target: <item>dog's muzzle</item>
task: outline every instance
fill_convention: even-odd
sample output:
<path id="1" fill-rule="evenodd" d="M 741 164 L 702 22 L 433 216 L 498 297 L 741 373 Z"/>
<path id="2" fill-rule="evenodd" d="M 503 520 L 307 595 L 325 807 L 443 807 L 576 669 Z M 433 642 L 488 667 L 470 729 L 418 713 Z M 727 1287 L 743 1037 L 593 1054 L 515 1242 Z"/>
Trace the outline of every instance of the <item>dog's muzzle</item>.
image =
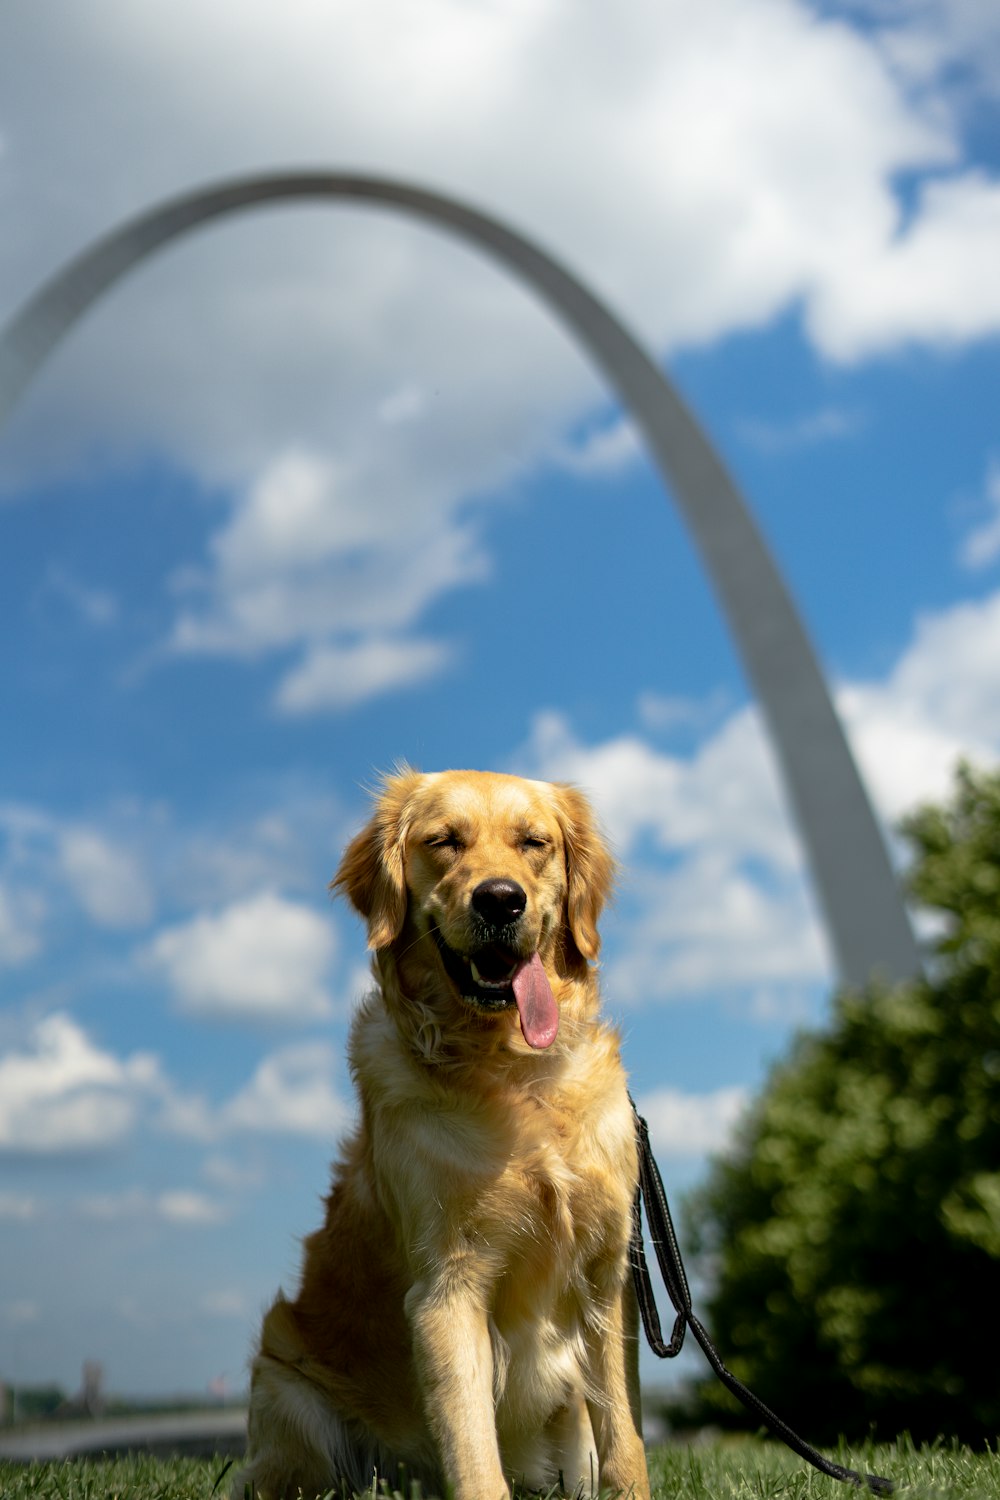
<path id="1" fill-rule="evenodd" d="M 527 895 L 516 881 L 500 877 L 480 882 L 470 898 L 470 950 L 464 954 L 449 946 L 437 927 L 432 931 L 446 972 L 464 999 L 485 1012 L 499 1012 L 515 1004 L 517 1008 L 522 1034 L 532 1049 L 541 1050 L 551 1045 L 558 1031 L 558 1009 L 541 957 L 536 949 L 523 953 L 524 936 L 521 919 L 527 907 Z"/>
<path id="2" fill-rule="evenodd" d="M 438 929 L 434 929 L 433 935 L 446 972 L 462 996 L 477 1005 L 489 1010 L 500 1010 L 514 1003 L 513 978 L 524 959 L 505 943 L 489 942 L 476 947 L 469 955 L 460 953 L 445 942 Z"/>

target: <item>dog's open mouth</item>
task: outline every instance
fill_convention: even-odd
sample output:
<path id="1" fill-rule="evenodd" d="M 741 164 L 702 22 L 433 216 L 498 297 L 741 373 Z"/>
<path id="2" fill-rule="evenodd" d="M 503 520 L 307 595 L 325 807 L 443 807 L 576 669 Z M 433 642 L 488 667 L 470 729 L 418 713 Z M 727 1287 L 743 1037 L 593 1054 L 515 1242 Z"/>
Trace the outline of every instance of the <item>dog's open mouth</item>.
<path id="1" fill-rule="evenodd" d="M 525 961 L 510 949 L 498 942 L 478 948 L 474 957 L 466 957 L 449 946 L 435 928 L 434 935 L 446 972 L 463 996 L 486 1009 L 502 1009 L 515 1003 L 513 980 L 515 971 Z"/>
<path id="2" fill-rule="evenodd" d="M 554 1041 L 558 1028 L 558 1008 L 538 952 L 525 959 L 501 943 L 489 943 L 477 948 L 474 957 L 460 954 L 446 943 L 438 930 L 434 929 L 434 938 L 446 972 L 462 996 L 483 1011 L 500 1011 L 516 1004 L 523 1038 L 534 1049 L 543 1050 Z"/>

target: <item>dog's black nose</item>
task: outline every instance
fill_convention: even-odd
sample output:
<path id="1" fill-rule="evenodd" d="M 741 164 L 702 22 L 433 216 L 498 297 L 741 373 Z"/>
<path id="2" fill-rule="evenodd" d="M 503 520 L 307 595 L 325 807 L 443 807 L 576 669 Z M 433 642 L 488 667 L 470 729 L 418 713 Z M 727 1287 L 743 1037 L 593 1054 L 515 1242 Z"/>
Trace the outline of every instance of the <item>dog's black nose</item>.
<path id="1" fill-rule="evenodd" d="M 473 908 L 483 921 L 494 927 L 508 926 L 522 915 L 527 905 L 526 893 L 516 881 L 508 878 L 493 878 L 482 881 L 472 892 L 471 903 Z"/>

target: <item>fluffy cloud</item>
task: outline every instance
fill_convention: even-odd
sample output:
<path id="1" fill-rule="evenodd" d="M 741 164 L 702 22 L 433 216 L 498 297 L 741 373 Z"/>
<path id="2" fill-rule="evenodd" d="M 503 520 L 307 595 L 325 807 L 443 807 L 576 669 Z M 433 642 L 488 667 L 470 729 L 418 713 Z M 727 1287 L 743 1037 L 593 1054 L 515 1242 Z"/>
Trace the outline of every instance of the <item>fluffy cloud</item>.
<path id="1" fill-rule="evenodd" d="M 984 498 L 987 515 L 965 538 L 960 550 L 960 561 L 969 569 L 985 568 L 1000 557 L 1000 464 L 994 459 L 990 464 L 986 480 Z"/>
<path id="2" fill-rule="evenodd" d="M 36 954 L 40 946 L 39 924 L 43 909 L 38 897 L 10 891 L 0 883 L 0 967 L 15 966 L 25 962 Z"/>
<path id="3" fill-rule="evenodd" d="M 798 868 L 799 854 L 789 827 L 776 772 L 754 707 L 744 707 L 733 714 L 688 757 L 666 754 L 638 735 L 623 735 L 593 747 L 580 745 L 565 718 L 552 712 L 537 716 L 524 757 L 546 779 L 577 781 L 589 791 L 616 846 L 627 852 L 643 834 L 651 834 L 663 850 L 698 850 L 707 858 L 720 851 L 733 857 L 763 857 L 782 869 Z"/>
<path id="4" fill-rule="evenodd" d="M 766 454 L 778 454 L 841 439 L 855 433 L 861 424 L 861 419 L 852 412 L 827 406 L 781 424 L 749 418 L 738 423 L 740 435 L 755 448 Z"/>
<path id="5" fill-rule="evenodd" d="M 225 1222 L 230 1216 L 230 1208 L 217 1199 L 192 1189 L 173 1189 L 154 1194 L 138 1188 L 116 1193 L 91 1195 L 80 1200 L 78 1208 L 86 1217 L 104 1221 L 116 1221 L 127 1219 L 157 1220 L 184 1227 L 204 1227 Z"/>
<path id="6" fill-rule="evenodd" d="M 175 580 L 185 599 L 174 629 L 171 649 L 180 654 L 255 655 L 301 642 L 305 654 L 279 685 L 275 702 L 281 711 L 293 714 L 348 706 L 401 685 L 414 684 L 442 670 L 452 654 L 442 643 L 401 638 L 399 632 L 413 625 L 429 602 L 445 589 L 480 580 L 488 567 L 468 523 L 458 521 L 442 501 L 421 507 L 412 491 L 405 497 L 392 486 L 374 503 L 318 455 L 292 450 L 269 464 L 254 484 L 236 497 L 229 519 L 212 540 L 210 568 Z M 394 492 L 407 503 L 393 505 Z"/>
<path id="7" fill-rule="evenodd" d="M 141 1127 L 204 1144 L 244 1135 L 294 1135 L 330 1141 L 350 1122 L 350 1112 L 331 1083 L 337 1066 L 337 1050 L 326 1040 L 286 1046 L 264 1056 L 248 1080 L 229 1097 L 214 1101 L 180 1092 L 164 1073 L 158 1059 L 144 1052 L 122 1058 L 100 1047 L 70 1015 L 57 1011 L 34 1025 L 22 1041 L 0 1052 L 0 1153 L 37 1156 L 102 1151 L 121 1144 Z M 92 1218 L 155 1217 L 174 1223 L 216 1223 L 228 1215 L 231 1195 L 258 1182 L 255 1174 L 230 1162 L 210 1157 L 203 1172 L 213 1191 L 169 1189 L 154 1195 L 143 1188 L 86 1197 L 79 1206 Z M 41 1212 L 38 1200 L 22 1193 L 0 1192 L 0 1219 L 29 1221 Z"/>
<path id="8" fill-rule="evenodd" d="M 41 1309 L 38 1304 L 27 1299 L 21 1299 L 0 1304 L 0 1316 L 8 1325 L 19 1326 L 25 1326 L 38 1322 L 41 1316 Z"/>
<path id="9" fill-rule="evenodd" d="M 36 1199 L 28 1195 L 9 1192 L 0 1192 L 0 1219 L 5 1219 L 27 1222 L 37 1217 L 39 1210 L 39 1205 Z"/>
<path id="10" fill-rule="evenodd" d="M 827 357 L 851 361 L 914 339 L 953 344 L 1000 329 L 1000 287 L 992 271 L 1000 228 L 1000 184 L 966 166 L 947 90 L 957 57 L 982 62 L 996 29 L 964 4 L 960 25 L 940 5 L 897 8 L 892 26 L 853 26 L 796 0 L 640 1 L 617 19 L 612 53 L 603 26 L 563 0 L 509 1 L 472 12 L 459 0 L 431 0 L 416 27 L 405 0 L 379 0 L 349 16 L 317 8 L 296 28 L 261 0 L 203 8 L 185 0 L 139 25 L 126 0 L 110 0 L 98 21 L 68 11 L 55 32 L 28 0 L 7 7 L 3 123 L 9 232 L 0 248 L 0 298 L 11 308 L 35 286 L 37 275 L 125 214 L 183 185 L 292 160 L 328 161 L 428 181 L 484 204 L 569 260 L 661 351 L 707 342 L 798 307 L 817 346 Z M 483 575 L 476 507 L 496 499 L 521 471 L 553 460 L 552 433 L 574 427 L 599 397 L 596 377 L 523 293 L 468 250 L 409 222 L 342 206 L 336 214 L 305 207 L 220 226 L 143 270 L 73 340 L 8 435 L 7 458 L 21 480 L 97 441 L 117 451 L 164 450 L 228 496 L 207 555 L 182 579 L 171 649 L 245 656 L 294 648 L 302 652 L 277 694 L 280 708 L 302 713 L 356 701 L 362 669 L 374 668 L 384 687 L 444 669 L 448 651 L 431 641 L 404 642 L 433 598 Z M 625 423 L 555 457 L 585 472 L 609 472 L 632 457 L 636 437 Z M 268 110 L 277 58 L 297 86 Z M 917 183 L 905 215 L 897 185 L 902 175 Z M 59 97 L 58 127 L 39 102 Z M 193 66 L 213 87 L 192 89 Z"/>
<path id="11" fill-rule="evenodd" d="M 221 1110 L 220 1119 L 225 1129 L 255 1132 L 300 1135 L 326 1141 L 335 1138 L 350 1121 L 350 1112 L 333 1090 L 330 1079 L 335 1063 L 334 1049 L 328 1044 L 312 1042 L 283 1048 L 264 1059 L 245 1088 Z"/>
<path id="12" fill-rule="evenodd" d="M 233 1288 L 227 1287 L 214 1292 L 205 1293 L 200 1300 L 200 1308 L 207 1316 L 215 1318 L 235 1318 L 245 1325 L 254 1315 L 257 1309 L 250 1305 L 249 1300 L 244 1294 Z"/>
<path id="13" fill-rule="evenodd" d="M 64 567 L 50 562 L 39 590 L 39 597 L 44 604 L 53 599 L 68 607 L 77 618 L 90 626 L 98 628 L 108 627 L 118 620 L 119 611 L 116 599 L 107 591 L 89 586 Z"/>
<path id="14" fill-rule="evenodd" d="M 153 915 L 153 897 L 144 872 L 135 856 L 130 852 L 114 844 L 93 828 L 71 827 L 62 831 L 58 838 L 58 861 L 62 872 L 78 902 L 96 924 L 110 928 L 127 928 L 147 924 Z"/>
<path id="15" fill-rule="evenodd" d="M 746 1000 L 752 1014 L 770 1020 L 775 1013 L 795 1014 L 805 987 L 827 979 L 832 965 L 818 917 L 801 876 L 777 878 L 773 867 L 743 868 L 737 859 L 693 854 L 683 859 L 677 869 L 665 875 L 639 868 L 630 878 L 622 923 L 627 935 L 607 963 L 607 991 L 633 1004 L 712 995 Z"/>
<path id="16" fill-rule="evenodd" d="M 30 1154 L 89 1152 L 114 1146 L 128 1135 L 136 1120 L 140 1101 L 158 1091 L 160 1082 L 156 1059 L 142 1052 L 123 1059 L 98 1048 L 70 1016 L 56 1012 L 37 1024 L 23 1050 L 13 1050 L 0 1057 L 0 1151 Z"/>
<path id="17" fill-rule="evenodd" d="M 518 757 L 518 767 L 538 776 L 576 781 L 590 794 L 613 840 L 629 864 L 617 919 L 619 938 L 609 962 L 609 988 L 625 1002 L 690 997 L 710 992 L 742 998 L 755 1014 L 794 1011 L 803 989 L 829 977 L 832 966 L 758 712 L 745 706 L 729 716 L 688 756 L 670 754 L 635 734 L 591 746 L 581 744 L 564 718 L 551 713 L 537 718 L 530 743 Z M 946 797 L 960 756 L 992 760 L 1000 753 L 1000 697 L 996 690 L 996 664 L 1000 659 L 1000 597 L 999 593 L 919 619 L 910 644 L 883 682 L 844 684 L 836 691 L 837 704 L 877 809 L 888 828 L 916 803 Z M 643 854 L 643 838 L 673 857 L 669 868 L 648 864 Z"/>
<path id="18" fill-rule="evenodd" d="M 332 1081 L 337 1062 L 336 1049 L 327 1041 L 313 1040 L 283 1047 L 263 1057 L 246 1083 L 227 1099 L 211 1101 L 201 1096 L 186 1095 L 170 1087 L 163 1087 L 156 1124 L 163 1133 L 207 1144 L 247 1135 L 301 1136 L 330 1142 L 349 1122 L 351 1112 L 335 1091 Z M 228 1194 L 260 1185 L 256 1171 L 223 1158 L 209 1157 L 202 1173 L 213 1186 Z"/>
<path id="19" fill-rule="evenodd" d="M 1000 241 L 1000 186 L 978 171 L 930 183 L 921 192 L 915 222 L 891 244 L 877 247 L 855 242 L 845 247 L 849 254 L 808 306 L 807 319 L 818 346 L 835 359 L 853 360 L 897 346 L 916 337 L 942 345 L 958 345 L 987 328 L 1000 328 L 1000 286 L 991 274 Z"/>
<path id="20" fill-rule="evenodd" d="M 829 975 L 829 959 L 818 919 L 804 882 L 800 855 L 756 708 L 742 708 L 725 720 L 689 757 L 669 754 L 638 736 L 625 736 L 591 747 L 578 743 L 565 720 L 554 714 L 539 717 L 521 765 L 541 778 L 574 781 L 586 789 L 626 867 L 615 923 L 618 938 L 607 961 L 606 987 L 624 1004 L 646 1004 L 713 993 L 743 998 L 756 1014 L 795 1011 L 801 990 Z M 674 856 L 667 871 L 644 858 L 642 839 L 652 837 L 661 852 Z"/>
<path id="21" fill-rule="evenodd" d="M 222 1223 L 229 1216 L 226 1208 L 216 1200 L 203 1193 L 188 1189 L 173 1189 L 159 1194 L 155 1200 L 156 1212 L 166 1221 L 175 1224 L 197 1226 Z"/>
<path id="22" fill-rule="evenodd" d="M 981 600 L 968 602 L 919 618 L 911 643 L 884 683 L 846 684 L 838 694 L 838 702 L 876 802 L 886 819 L 893 821 L 916 803 L 940 798 L 947 793 L 956 761 L 962 756 L 991 761 L 1000 753 L 1000 695 L 997 691 L 997 663 L 1000 659 L 1000 592 Z"/>
<path id="23" fill-rule="evenodd" d="M 62 820 L 39 808 L 24 804 L 0 805 L 0 833 L 3 837 L 3 863 L 8 871 L 6 887 L 0 882 L 0 962 L 20 961 L 35 954 L 40 945 L 40 922 L 48 904 L 65 892 L 97 927 L 121 930 L 146 924 L 154 914 L 155 898 L 149 874 L 139 853 L 115 833 L 103 831 L 88 823 Z"/>
<path id="24" fill-rule="evenodd" d="M 160 933 L 144 950 L 145 959 L 164 974 L 180 1007 L 190 1014 L 230 1020 L 305 1022 L 328 1016 L 332 1009 L 326 981 L 336 948 L 332 923 L 308 907 L 272 893 L 266 892 L 232 904 L 217 914 L 202 914 Z"/>
<path id="25" fill-rule="evenodd" d="M 592 273 L 657 339 L 702 338 L 758 321 L 799 296 L 817 305 L 833 293 L 880 338 L 893 338 L 868 290 L 902 266 L 908 285 L 924 277 L 923 300 L 903 291 L 911 335 L 920 336 L 947 315 L 964 322 L 978 304 L 980 327 L 995 326 L 995 313 L 957 277 L 940 277 L 925 246 L 945 222 L 955 238 L 939 247 L 956 270 L 979 233 L 965 215 L 972 200 L 988 215 L 991 184 L 954 170 L 945 194 L 930 193 L 902 234 L 892 178 L 902 170 L 953 168 L 959 149 L 953 125 L 934 90 L 944 79 L 927 66 L 908 95 L 898 63 L 905 40 L 920 37 L 929 62 L 980 56 L 988 21 L 932 36 L 916 11 L 893 31 L 897 54 L 887 65 L 885 40 L 789 0 L 709 0 L 694 13 L 678 1 L 634 5 L 610 55 L 603 29 L 560 0 L 545 0 L 530 9 L 510 0 L 472 18 L 459 0 L 436 0 L 423 8 L 418 35 L 404 0 L 380 0 L 350 19 L 317 11 L 292 31 L 266 5 L 216 5 L 208 21 L 190 0 L 139 29 L 123 0 L 110 4 L 100 23 L 86 27 L 69 15 L 58 39 L 45 32 L 29 3 L 11 6 L 12 53 L 32 65 L 12 72 L 5 89 L 12 182 L 34 211 L 14 235 L 6 256 L 31 280 L 34 234 L 58 225 L 64 243 L 74 219 L 106 220 L 177 184 L 285 159 L 330 159 L 434 180 L 507 213 Z M 315 226 L 297 268 L 309 271 L 304 285 L 280 264 L 283 236 L 262 233 L 248 263 L 264 272 L 263 296 L 220 283 L 209 329 L 230 325 L 260 371 L 263 338 L 298 357 L 275 365 L 275 386 L 295 380 L 278 409 L 287 414 L 323 335 L 346 333 L 345 357 L 354 356 L 357 319 L 408 311 L 420 300 L 420 236 L 397 235 L 376 223 L 343 255 L 328 257 L 329 237 Z M 37 106 L 23 74 L 60 85 L 67 123 L 87 113 L 90 132 L 26 131 Z M 105 156 L 113 131 L 117 173 L 95 180 L 96 203 L 86 209 L 57 192 L 59 175 Z M 424 414 L 429 403 L 412 375 L 383 383 L 376 405 L 384 420 Z M 297 79 L 280 110 L 260 111 L 278 55 Z M 473 278 L 456 262 L 438 282 L 458 279 L 451 318 L 477 299 Z M 190 91 L 192 21 L 196 19 L 200 62 L 213 76 L 212 90 Z M 114 123 L 134 112 L 149 125 L 123 136 Z M 176 359 L 185 344 L 183 322 L 166 349 Z M 114 102 L 104 117 L 90 108 L 94 96 Z M 453 346 L 454 322 L 445 322 L 438 342 Z M 24 172 L 29 161 L 49 168 L 49 177 Z M 155 320 L 168 333 L 173 307 Z M 318 416 L 320 382 L 307 403 Z M 244 382 L 253 367 L 233 361 Z"/>
<path id="26" fill-rule="evenodd" d="M 235 502 L 229 519 L 211 541 L 212 568 L 204 577 L 188 574 L 177 579 L 177 587 L 192 598 L 177 622 L 172 646 L 179 652 L 253 655 L 263 650 L 357 629 L 397 629 L 410 625 L 440 590 L 480 578 L 486 565 L 467 526 L 452 523 L 441 501 L 423 508 L 415 491 L 369 497 L 350 479 L 335 475 L 320 456 L 293 450 L 276 458 Z"/>
<path id="27" fill-rule="evenodd" d="M 727 1145 L 733 1128 L 749 1101 L 749 1091 L 739 1087 L 727 1087 L 703 1094 L 688 1094 L 675 1089 L 662 1089 L 643 1096 L 637 1102 L 638 1113 L 647 1121 L 654 1152 L 667 1156 L 697 1156 L 721 1150 Z"/>
<path id="28" fill-rule="evenodd" d="M 280 710 L 289 714 L 300 714 L 316 710 L 348 707 L 395 688 L 412 688 L 441 671 L 454 654 L 445 643 L 415 639 L 390 639 L 373 637 L 353 645 L 320 644 L 310 648 L 299 666 L 288 673 L 279 686 L 275 700 Z"/>
<path id="29" fill-rule="evenodd" d="M 979 0 L 854 0 L 850 7 L 878 27 L 879 42 L 896 70 L 919 85 L 934 84 L 960 94 L 980 90 L 994 99 L 1000 86 L 1000 14 L 994 7 L 981 4 Z"/>
<path id="30" fill-rule="evenodd" d="M 553 460 L 557 466 L 577 475 L 607 477 L 614 476 L 633 464 L 642 452 L 642 437 L 631 418 L 620 418 L 609 425 L 603 425 L 587 430 L 575 444 L 560 444 L 553 453 Z"/>

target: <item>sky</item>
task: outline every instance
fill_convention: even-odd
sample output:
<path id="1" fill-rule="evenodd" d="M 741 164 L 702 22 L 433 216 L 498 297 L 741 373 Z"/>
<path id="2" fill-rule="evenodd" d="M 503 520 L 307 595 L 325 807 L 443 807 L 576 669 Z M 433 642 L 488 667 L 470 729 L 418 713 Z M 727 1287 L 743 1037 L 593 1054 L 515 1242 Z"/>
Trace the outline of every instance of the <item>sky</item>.
<path id="1" fill-rule="evenodd" d="M 617 900 L 603 922 L 602 989 L 673 1200 L 695 1184 L 798 1029 L 825 1023 L 836 978 L 801 848 L 741 664 L 691 542 L 626 413 L 553 317 L 474 249 L 385 210 L 306 204 L 242 215 L 191 235 L 139 269 L 87 316 L 43 369 L 0 438 L 0 1380 L 77 1384 L 83 1359 L 101 1360 L 110 1390 L 136 1395 L 243 1388 L 255 1324 L 278 1285 L 293 1289 L 301 1237 L 317 1225 L 336 1141 L 353 1116 L 344 1038 L 368 970 L 360 922 L 325 890 L 377 775 L 401 759 L 427 770 L 464 765 L 574 781 L 591 795 L 622 865 Z M 302 167 L 386 174 L 469 199 L 563 258 L 660 359 L 740 483 L 802 613 L 900 871 L 907 853 L 894 830 L 907 809 L 946 795 L 958 757 L 994 763 L 1000 751 L 1000 14 L 988 0 L 631 0 L 605 8 L 558 0 L 215 1 L 150 7 L 121 0 L 6 0 L 0 56 L 0 322 L 92 239 L 163 198 L 229 176 Z"/>

